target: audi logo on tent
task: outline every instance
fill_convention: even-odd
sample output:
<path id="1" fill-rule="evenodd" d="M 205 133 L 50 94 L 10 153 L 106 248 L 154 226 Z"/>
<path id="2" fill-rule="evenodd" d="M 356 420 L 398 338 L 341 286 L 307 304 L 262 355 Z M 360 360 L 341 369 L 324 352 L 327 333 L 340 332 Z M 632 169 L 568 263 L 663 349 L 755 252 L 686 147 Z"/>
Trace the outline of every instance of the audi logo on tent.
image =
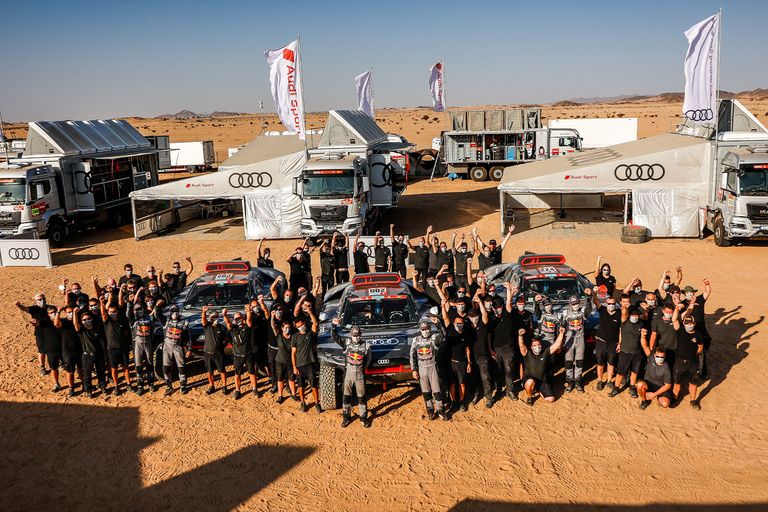
<path id="1" fill-rule="evenodd" d="M 684 116 L 688 119 L 692 121 L 708 121 L 714 119 L 714 113 L 712 109 L 696 109 L 692 110 L 688 110 L 684 112 Z"/>
<path id="2" fill-rule="evenodd" d="M 269 187 L 272 183 L 272 177 L 269 173 L 263 172 L 253 172 L 249 173 L 234 173 L 229 176 L 229 185 L 235 188 Z"/>
<path id="3" fill-rule="evenodd" d="M 660 164 L 622 164 L 617 166 L 614 171 L 615 178 L 620 181 L 659 181 L 665 176 L 665 168 Z"/>
<path id="4" fill-rule="evenodd" d="M 10 259 L 17 260 L 36 260 L 40 258 L 40 253 L 38 249 L 34 248 L 10 248 L 8 251 L 8 255 Z"/>

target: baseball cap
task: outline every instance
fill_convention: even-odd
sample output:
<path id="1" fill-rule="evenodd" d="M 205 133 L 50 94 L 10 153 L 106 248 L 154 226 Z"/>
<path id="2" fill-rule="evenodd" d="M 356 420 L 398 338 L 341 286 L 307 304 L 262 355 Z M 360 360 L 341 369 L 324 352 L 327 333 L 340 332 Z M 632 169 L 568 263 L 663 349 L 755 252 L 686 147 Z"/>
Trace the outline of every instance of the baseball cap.
<path id="1" fill-rule="evenodd" d="M 430 322 L 425 321 L 421 321 L 419 324 L 419 329 L 430 329 L 431 331 L 431 327 L 429 323 Z"/>
<path id="2" fill-rule="evenodd" d="M 523 295 L 519 295 L 516 300 L 516 303 L 525 303 L 525 297 Z"/>
<path id="3" fill-rule="evenodd" d="M 575 304 L 579 304 L 580 302 L 579 298 L 575 295 L 571 295 L 573 296 L 569 297 L 569 304 L 573 305 Z"/>
<path id="4" fill-rule="evenodd" d="M 698 291 L 698 290 L 689 285 L 684 287 L 683 292 L 686 293 L 692 292 L 694 293 Z"/>

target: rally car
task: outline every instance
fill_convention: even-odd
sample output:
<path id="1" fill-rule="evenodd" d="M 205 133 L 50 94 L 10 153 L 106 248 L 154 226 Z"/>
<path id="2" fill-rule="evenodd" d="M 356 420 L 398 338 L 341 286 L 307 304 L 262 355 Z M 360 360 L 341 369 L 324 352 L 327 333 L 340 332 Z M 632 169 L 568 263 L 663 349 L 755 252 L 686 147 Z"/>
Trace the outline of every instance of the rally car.
<path id="1" fill-rule="evenodd" d="M 583 305 L 588 299 L 583 290 L 595 287 L 585 276 L 566 264 L 565 256 L 557 254 L 534 254 L 528 253 L 519 257 L 517 262 L 504 263 L 488 267 L 485 271 L 488 284 L 496 285 L 497 295 L 505 300 L 506 290 L 503 286 L 503 282 L 510 282 L 514 288 L 518 286 L 526 301 L 526 308 L 533 313 L 535 309 L 535 298 L 537 294 L 547 297 L 553 305 L 554 312 L 558 312 L 567 307 L 569 298 L 573 295 L 579 296 Z M 594 307 L 585 327 L 589 342 L 592 338 L 591 335 L 597 326 L 599 319 L 598 313 Z M 604 294 L 597 294 L 601 301 L 605 299 Z"/>
<path id="2" fill-rule="evenodd" d="M 412 378 L 409 357 L 411 341 L 419 332 L 419 322 L 430 315 L 430 310 L 438 306 L 431 298 L 415 289 L 411 283 L 401 279 L 398 273 L 369 273 L 355 276 L 351 282 L 339 285 L 329 290 L 324 297 L 323 308 L 319 316 L 320 323 L 317 352 L 320 365 L 320 401 L 325 410 L 338 407 L 341 396 L 341 379 L 345 365 L 342 348 L 331 339 L 333 318 L 339 318 L 338 335 L 344 337 L 349 336 L 350 329 L 354 326 L 360 327 L 364 340 L 370 345 L 373 355 L 371 363 L 365 374 L 372 380 L 403 381 Z"/>
<path id="3" fill-rule="evenodd" d="M 203 328 L 200 319 L 203 306 L 208 305 L 210 310 L 220 310 L 227 308 L 232 313 L 239 311 L 243 312 L 245 305 L 263 293 L 267 307 L 271 307 L 273 299 L 270 294 L 270 288 L 275 279 L 285 274 L 270 268 L 252 267 L 248 261 L 240 260 L 213 262 L 206 264 L 204 274 L 196 279 L 174 298 L 173 304 L 179 307 L 182 318 L 188 321 L 192 352 L 201 352 L 204 342 Z"/>

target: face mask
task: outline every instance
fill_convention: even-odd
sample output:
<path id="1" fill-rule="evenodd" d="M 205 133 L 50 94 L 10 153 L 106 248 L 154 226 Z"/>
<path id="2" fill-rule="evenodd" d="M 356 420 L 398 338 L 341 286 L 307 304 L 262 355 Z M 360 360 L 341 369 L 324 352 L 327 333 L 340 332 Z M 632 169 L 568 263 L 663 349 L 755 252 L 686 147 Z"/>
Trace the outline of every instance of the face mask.
<path id="1" fill-rule="evenodd" d="M 428 338 L 430 335 L 431 331 L 429 330 L 424 329 L 420 331 L 423 338 Z"/>
<path id="2" fill-rule="evenodd" d="M 109 317 L 113 320 L 116 320 L 118 318 L 118 314 L 116 313 L 111 313 L 113 312 L 109 313 Z"/>
<path id="3" fill-rule="evenodd" d="M 36 299 L 36 304 L 39 306 L 44 307 L 46 304 L 46 300 L 44 299 Z"/>
<path id="4" fill-rule="evenodd" d="M 551 314 L 553 311 L 553 306 L 551 305 L 545 305 L 544 308 L 545 312 L 549 314 Z"/>
<path id="5" fill-rule="evenodd" d="M 442 247 L 440 248 L 443 253 L 447 252 L 447 247 Z"/>
<path id="6" fill-rule="evenodd" d="M 125 274 L 128 278 L 129 277 L 131 276 L 133 272 L 132 273 L 132 269 L 127 269 L 125 270 Z"/>
<path id="7" fill-rule="evenodd" d="M 656 301 L 654 300 L 647 300 L 647 304 L 649 308 L 651 308 L 655 307 Z"/>
<path id="8" fill-rule="evenodd" d="M 525 305 L 523 304 L 517 304 L 516 306 L 518 311 L 523 312 L 525 308 Z"/>
<path id="9" fill-rule="evenodd" d="M 666 290 L 668 290 L 670 286 L 670 284 L 668 283 L 664 283 L 663 285 L 663 289 Z"/>
<path id="10" fill-rule="evenodd" d="M 654 358 L 657 365 L 660 365 L 664 363 L 664 357 L 655 356 L 655 358 Z"/>
<path id="11" fill-rule="evenodd" d="M 242 324 L 242 319 L 240 318 L 234 320 L 234 324 L 237 326 L 241 326 Z"/>
<path id="12" fill-rule="evenodd" d="M 215 323 L 218 322 L 219 318 L 218 315 L 214 315 L 210 317 L 210 321 L 211 323 Z"/>
<path id="13" fill-rule="evenodd" d="M 303 298 L 307 296 L 307 292 L 305 291 L 303 291 L 299 293 L 299 297 L 302 298 Z"/>
<path id="14" fill-rule="evenodd" d="M 602 272 L 602 274 L 606 276 L 610 275 L 610 270 L 608 269 L 603 269 Z"/>
<path id="15" fill-rule="evenodd" d="M 306 333 L 307 329 L 306 326 L 301 325 L 298 329 L 299 332 L 303 334 Z"/>
<path id="16" fill-rule="evenodd" d="M 134 316 L 139 319 L 144 317 L 144 310 L 135 310 L 134 312 Z"/>
<path id="17" fill-rule="evenodd" d="M 464 328 L 464 324 L 462 323 L 457 323 L 459 324 L 454 324 L 457 332 L 461 332 L 463 329 Z"/>
<path id="18" fill-rule="evenodd" d="M 694 298 L 694 293 L 686 293 L 685 295 L 687 300 L 690 301 L 692 301 Z"/>
<path id="19" fill-rule="evenodd" d="M 670 313 L 664 312 L 663 315 L 664 319 L 667 320 L 671 320 L 672 316 L 672 313 Z"/>
<path id="20" fill-rule="evenodd" d="M 72 320 L 73 316 L 73 313 L 71 312 L 66 313 L 67 319 Z"/>
<path id="21" fill-rule="evenodd" d="M 580 305 L 578 304 L 573 304 L 575 305 L 571 305 L 571 308 L 574 312 L 579 311 L 580 307 Z"/>
<path id="22" fill-rule="evenodd" d="M 93 324 L 93 321 L 90 319 L 84 319 L 83 321 L 83 325 L 87 328 L 91 328 Z"/>
<path id="23" fill-rule="evenodd" d="M 638 322 L 639 321 L 639 317 L 637 316 L 630 316 L 630 322 L 634 324 Z"/>
<path id="24" fill-rule="evenodd" d="M 403 237 L 398 237 L 397 239 L 398 243 L 403 243 L 404 239 Z"/>
<path id="25" fill-rule="evenodd" d="M 158 292 L 158 288 L 156 287 L 150 287 L 149 290 L 150 293 L 153 294 L 157 293 Z"/>
<path id="26" fill-rule="evenodd" d="M 352 338 L 353 343 L 360 343 L 361 339 L 361 337 L 359 336 L 352 336 L 351 340 Z"/>
<path id="27" fill-rule="evenodd" d="M 470 317 L 470 322 L 471 320 L 472 324 L 476 326 L 479 322 L 479 317 Z"/>
<path id="28" fill-rule="evenodd" d="M 290 295 L 284 295 L 284 302 L 289 303 L 291 302 L 292 298 Z"/>
<path id="29" fill-rule="evenodd" d="M 270 253 L 269 252 L 265 252 L 264 254 L 264 258 L 267 259 L 271 258 L 270 257 Z"/>
<path id="30" fill-rule="evenodd" d="M 275 317 L 275 318 L 280 319 L 282 316 L 282 311 L 277 310 L 273 313 Z"/>
<path id="31" fill-rule="evenodd" d="M 100 310 L 98 305 L 91 305 L 90 307 L 89 305 L 89 310 L 93 312 Z"/>
<path id="32" fill-rule="evenodd" d="M 177 320 L 179 319 L 180 315 L 178 312 L 174 312 L 171 314 L 171 318 L 176 321 Z"/>
<path id="33" fill-rule="evenodd" d="M 282 332 L 285 337 L 289 336 L 290 334 L 290 329 L 283 329 Z"/>
<path id="34" fill-rule="evenodd" d="M 419 242 L 419 247 L 423 248 L 425 245 L 425 243 L 423 242 Z"/>
<path id="35" fill-rule="evenodd" d="M 502 309 L 500 308 L 496 309 L 495 310 L 496 315 L 500 317 L 502 314 Z"/>
<path id="36" fill-rule="evenodd" d="M 76 296 L 79 296 L 81 292 L 81 290 L 79 289 L 72 289 L 72 293 Z"/>
<path id="37" fill-rule="evenodd" d="M 640 286 L 634 288 L 635 293 L 641 293 L 642 289 L 642 287 L 638 287 Z"/>
<path id="38" fill-rule="evenodd" d="M 695 325 L 693 324 L 685 324 L 685 330 L 689 333 L 695 332 L 694 331 L 695 329 Z"/>
<path id="39" fill-rule="evenodd" d="M 616 304 L 606 304 L 606 307 L 607 311 L 612 312 L 610 311 L 615 311 L 617 306 Z"/>
<path id="40" fill-rule="evenodd" d="M 457 292 L 457 297 L 460 298 L 464 298 L 466 294 L 464 293 L 466 292 L 459 292 L 461 291 Z"/>
<path id="41" fill-rule="evenodd" d="M 433 287 L 434 287 L 434 281 L 432 280 L 428 280 L 427 282 L 428 286 Z"/>
<path id="42" fill-rule="evenodd" d="M 495 296 L 496 294 L 496 292 L 494 291 L 489 291 L 488 294 L 490 296 Z"/>
<path id="43" fill-rule="evenodd" d="M 456 309 L 458 313 L 463 313 L 465 310 L 465 306 L 463 305 L 457 305 Z"/>
<path id="44" fill-rule="evenodd" d="M 49 312 L 48 315 L 51 318 L 55 318 L 56 314 L 56 312 Z"/>
<path id="45" fill-rule="evenodd" d="M 535 356 L 536 355 L 540 355 L 542 348 L 540 345 L 533 345 L 531 348 L 531 349 Z"/>
<path id="46" fill-rule="evenodd" d="M 385 244 L 382 242 L 381 242 L 377 245 L 381 248 L 384 247 Z"/>
<path id="47" fill-rule="evenodd" d="M 460 247 L 459 252 L 463 254 L 467 252 L 467 249 L 465 248 L 461 248 Z"/>
<path id="48" fill-rule="evenodd" d="M 490 251 L 484 251 L 484 255 L 486 258 L 490 257 L 491 254 Z"/>
<path id="49" fill-rule="evenodd" d="M 492 304 L 493 303 L 486 303 L 484 304 L 486 311 L 491 311 L 493 307 Z"/>

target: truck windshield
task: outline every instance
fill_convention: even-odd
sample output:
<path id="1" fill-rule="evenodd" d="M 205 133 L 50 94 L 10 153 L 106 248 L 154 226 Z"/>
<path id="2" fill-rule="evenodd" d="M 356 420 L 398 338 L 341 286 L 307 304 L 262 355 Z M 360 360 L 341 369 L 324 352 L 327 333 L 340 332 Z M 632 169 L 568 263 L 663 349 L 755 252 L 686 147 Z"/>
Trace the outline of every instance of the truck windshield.
<path id="1" fill-rule="evenodd" d="M 0 203 L 24 203 L 26 196 L 26 182 L 25 178 L 0 178 Z"/>
<path id="2" fill-rule="evenodd" d="M 740 194 L 745 196 L 764 195 L 768 195 L 768 164 L 758 164 L 754 165 L 744 165 L 739 176 Z"/>
<path id="3" fill-rule="evenodd" d="M 351 197 L 354 193 L 354 179 L 352 175 L 346 175 L 342 174 L 334 175 L 329 174 L 327 175 L 305 175 L 303 182 L 303 195 L 306 197 Z"/>

